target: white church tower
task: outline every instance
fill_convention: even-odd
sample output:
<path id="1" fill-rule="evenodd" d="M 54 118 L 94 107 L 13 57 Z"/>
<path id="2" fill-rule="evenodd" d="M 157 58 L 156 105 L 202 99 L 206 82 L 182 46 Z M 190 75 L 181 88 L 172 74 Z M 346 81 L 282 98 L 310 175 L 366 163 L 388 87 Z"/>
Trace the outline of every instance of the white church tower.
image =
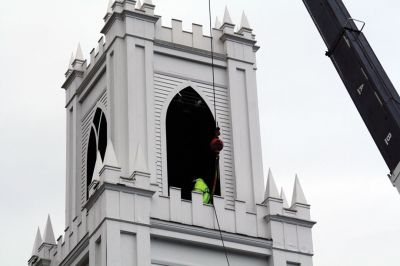
<path id="1" fill-rule="evenodd" d="M 313 253 L 312 228 L 315 223 L 310 219 L 310 208 L 296 176 L 292 200 L 290 206 L 282 190 L 280 194 L 270 171 L 265 189 L 262 162 L 256 86 L 256 39 L 244 13 L 240 26 L 236 28 L 227 9 L 222 23 L 217 22 L 212 32 L 214 52 L 215 91 L 212 82 L 211 37 L 203 35 L 202 25 L 193 24 L 192 32 L 182 31 L 182 21 L 172 20 L 172 28 L 162 26 L 160 16 L 154 14 L 155 6 L 151 0 L 145 0 L 142 4 L 133 0 L 117 0 L 109 5 L 98 48 L 91 51 L 89 60 L 85 59 L 79 46 L 68 68 L 65 82 L 67 123 L 66 224 L 65 233 L 56 240 L 49 217 L 43 237 L 38 230 L 31 258 L 28 262 L 30 266 L 152 266 L 221 266 L 225 265 L 238 266 L 311 266 Z M 193 191 L 193 179 L 201 176 L 211 189 L 215 171 L 215 158 L 208 148 L 215 128 L 215 118 L 220 127 L 224 148 L 220 155 L 220 176 L 212 204 L 204 204 L 201 193 Z"/>

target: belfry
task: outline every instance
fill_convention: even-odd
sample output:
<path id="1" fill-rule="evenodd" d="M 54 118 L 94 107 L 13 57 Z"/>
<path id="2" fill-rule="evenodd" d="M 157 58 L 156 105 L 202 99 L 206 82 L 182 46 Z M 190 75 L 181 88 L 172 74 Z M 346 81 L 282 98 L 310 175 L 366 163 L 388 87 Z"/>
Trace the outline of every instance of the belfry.
<path id="1" fill-rule="evenodd" d="M 290 206 L 282 190 L 280 194 L 270 171 L 265 189 L 261 151 L 256 76 L 256 38 L 245 14 L 237 28 L 226 8 L 222 23 L 218 21 L 209 36 L 205 36 L 201 25 L 193 24 L 191 33 L 182 29 L 182 22 L 174 19 L 171 27 L 162 26 L 161 17 L 155 14 L 155 6 L 152 1 L 116 0 L 110 3 L 98 47 L 92 50 L 89 59 L 85 59 L 80 47 L 72 58 L 62 87 L 66 94 L 67 134 L 67 152 L 65 232 L 56 241 L 49 217 L 43 237 L 38 230 L 29 266 L 61 266 L 65 265 L 84 266 L 227 266 L 311 266 L 313 253 L 312 228 L 315 223 L 310 218 L 310 207 L 297 177 Z M 224 145 L 217 162 L 209 147 L 217 124 L 221 129 L 221 139 Z M 215 191 L 209 203 L 204 202 L 202 191 L 194 190 L 194 181 L 199 178 Z M 215 181 L 215 170 L 219 169 L 219 179 Z"/>

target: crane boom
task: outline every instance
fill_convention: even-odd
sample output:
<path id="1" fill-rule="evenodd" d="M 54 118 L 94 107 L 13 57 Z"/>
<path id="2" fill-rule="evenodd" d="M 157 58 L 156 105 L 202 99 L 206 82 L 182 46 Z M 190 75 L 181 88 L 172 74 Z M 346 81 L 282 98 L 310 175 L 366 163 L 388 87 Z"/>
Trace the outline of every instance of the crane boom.
<path id="1" fill-rule="evenodd" d="M 326 55 L 330 57 L 347 90 L 388 167 L 391 173 L 390 178 L 392 183 L 400 191 L 400 98 L 393 85 L 368 42 L 362 31 L 365 23 L 351 18 L 350 14 L 341 0 L 303 0 L 328 49 Z"/>

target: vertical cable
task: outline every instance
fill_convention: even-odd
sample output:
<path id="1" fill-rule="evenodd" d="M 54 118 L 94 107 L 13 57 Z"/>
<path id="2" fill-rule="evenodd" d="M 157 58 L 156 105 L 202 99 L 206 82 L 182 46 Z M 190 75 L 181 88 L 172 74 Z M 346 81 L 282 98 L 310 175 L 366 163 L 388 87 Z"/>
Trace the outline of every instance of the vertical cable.
<path id="1" fill-rule="evenodd" d="M 224 251 L 227 263 L 228 266 L 230 266 L 230 265 L 227 252 L 223 238 L 222 232 L 220 228 L 220 225 L 218 217 L 214 203 L 213 202 L 213 207 L 217 223 L 218 228 Z"/>
<path id="2" fill-rule="evenodd" d="M 214 59 L 214 47 L 212 25 L 211 0 L 208 1 L 209 7 L 209 24 L 211 40 L 211 55 L 212 77 L 213 95 L 214 107 L 215 125 L 216 129 L 218 127 L 217 116 L 216 100 L 215 79 L 215 75 L 214 68 L 215 70 Z M 218 217 L 215 206 L 213 201 L 213 207 L 215 215 L 219 233 L 226 259 L 227 263 L 228 266 L 230 266 L 227 250 L 225 246 L 225 245 Z M 217 172 L 216 177 L 219 177 L 219 165 L 216 165 L 216 170 Z M 215 163 L 218 164 L 218 158 Z M 213 193 L 214 195 L 214 190 Z"/>
<path id="3" fill-rule="evenodd" d="M 211 4 L 211 0 L 209 0 L 209 24 L 211 40 L 211 58 L 212 74 L 212 78 L 213 94 L 214 108 L 215 124 L 216 128 L 218 126 L 217 119 L 216 98 L 215 81 L 215 75 L 214 68 L 215 70 L 214 59 L 214 45 L 213 38 L 214 40 L 212 29 L 212 17 Z"/>

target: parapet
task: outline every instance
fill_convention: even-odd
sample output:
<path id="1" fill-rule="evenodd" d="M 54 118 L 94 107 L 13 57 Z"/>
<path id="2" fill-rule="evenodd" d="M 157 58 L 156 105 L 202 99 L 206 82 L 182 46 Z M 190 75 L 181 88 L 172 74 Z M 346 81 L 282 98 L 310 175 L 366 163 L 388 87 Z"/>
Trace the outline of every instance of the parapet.
<path id="1" fill-rule="evenodd" d="M 155 45 L 167 47 L 179 50 L 190 50 L 195 51 L 206 57 L 211 57 L 211 38 L 213 41 L 213 49 L 216 58 L 222 58 L 229 53 L 229 49 L 225 44 L 226 40 L 234 40 L 235 43 L 241 43 L 248 48 L 248 53 L 253 53 L 258 50 L 256 43 L 255 37 L 244 12 L 238 28 L 232 21 L 228 9 L 225 10 L 224 19 L 221 25 L 217 17 L 215 26 L 211 31 L 211 36 L 204 35 L 203 26 L 198 24 L 193 23 L 191 31 L 184 31 L 182 25 L 182 20 L 172 19 L 171 27 L 163 26 L 161 17 L 154 14 L 155 6 L 152 1 L 147 0 L 142 3 L 132 0 L 116 0 L 110 2 L 104 19 L 105 25 L 102 31 L 104 36 L 100 38 L 97 48 L 93 48 L 90 53 L 90 60 L 85 59 L 79 45 L 76 54 L 72 57 L 67 69 L 65 82 L 61 87 L 67 90 L 76 78 L 80 79 L 74 87 L 78 89 L 85 78 L 102 66 L 105 61 L 105 53 L 116 37 L 123 38 L 128 35 L 153 41 Z M 124 21 L 125 24 L 121 24 L 111 30 L 117 21 Z M 125 18 L 135 18 L 134 22 L 128 23 Z"/>

